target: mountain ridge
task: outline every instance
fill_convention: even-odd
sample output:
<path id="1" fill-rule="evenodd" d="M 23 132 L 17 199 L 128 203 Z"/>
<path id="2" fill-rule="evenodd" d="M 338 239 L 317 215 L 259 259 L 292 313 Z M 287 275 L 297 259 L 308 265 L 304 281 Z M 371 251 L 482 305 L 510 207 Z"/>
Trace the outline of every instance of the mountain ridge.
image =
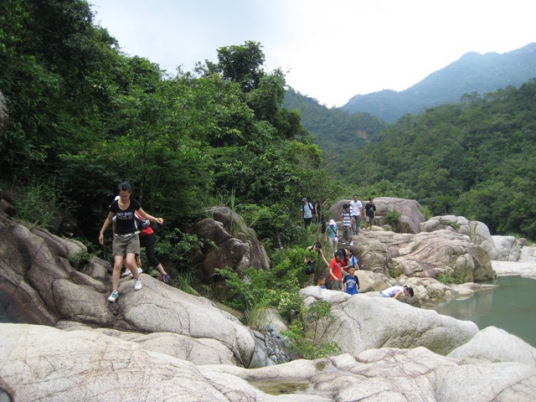
<path id="1" fill-rule="evenodd" d="M 430 74 L 421 81 L 405 90 L 399 92 L 388 89 L 364 95 L 355 95 L 344 105 L 340 109 L 350 113 L 361 112 L 369 113 L 391 124 L 406 113 L 418 114 L 427 108 L 447 103 L 458 102 L 464 94 L 478 93 L 482 95 L 512 85 L 518 87 L 536 76 L 536 43 L 531 43 L 523 47 L 506 53 L 489 52 L 484 54 L 473 52 L 465 53 L 456 61 Z"/>

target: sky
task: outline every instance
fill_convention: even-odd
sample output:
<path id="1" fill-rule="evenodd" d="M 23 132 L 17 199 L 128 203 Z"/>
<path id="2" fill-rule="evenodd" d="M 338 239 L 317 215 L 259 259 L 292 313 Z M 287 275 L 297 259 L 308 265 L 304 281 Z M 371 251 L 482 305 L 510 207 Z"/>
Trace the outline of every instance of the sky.
<path id="1" fill-rule="evenodd" d="M 402 91 L 421 81 L 430 74 L 447 66 L 468 52 L 489 53 L 505 53 L 535 42 L 534 17 L 536 13 L 536 1 L 528 0 L 257 0 L 88 0 L 95 15 L 94 23 L 103 27 L 118 40 L 120 48 L 126 55 L 144 57 L 174 76 L 179 66 L 183 72 L 192 71 L 197 62 L 217 61 L 217 50 L 223 46 L 241 45 L 250 40 L 260 42 L 265 55 L 265 71 L 270 72 L 279 68 L 285 75 L 288 86 L 328 107 L 340 107 L 353 97 L 387 89 Z"/>

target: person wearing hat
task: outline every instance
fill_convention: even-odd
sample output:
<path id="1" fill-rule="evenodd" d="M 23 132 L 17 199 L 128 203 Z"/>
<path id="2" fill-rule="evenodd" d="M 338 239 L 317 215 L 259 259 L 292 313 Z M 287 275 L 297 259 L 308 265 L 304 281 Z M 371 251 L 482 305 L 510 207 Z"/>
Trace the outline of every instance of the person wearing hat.
<path id="1" fill-rule="evenodd" d="M 306 197 L 302 198 L 301 214 L 301 218 L 306 226 L 310 225 L 312 221 L 314 213 L 314 209 L 313 205 L 309 202 L 308 201 Z"/>
<path id="2" fill-rule="evenodd" d="M 338 228 L 336 222 L 332 218 L 329 222 L 325 232 L 326 237 L 326 241 L 328 241 L 331 249 L 336 251 L 338 242 L 337 231 Z"/>

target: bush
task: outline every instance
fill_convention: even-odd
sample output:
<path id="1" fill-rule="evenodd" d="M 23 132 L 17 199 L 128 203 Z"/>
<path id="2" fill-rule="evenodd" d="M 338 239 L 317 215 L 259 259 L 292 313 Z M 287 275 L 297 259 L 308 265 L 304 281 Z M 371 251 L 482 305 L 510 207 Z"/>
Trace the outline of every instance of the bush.
<path id="1" fill-rule="evenodd" d="M 386 216 L 387 223 L 394 228 L 395 227 L 396 227 L 398 223 L 401 216 L 401 213 L 397 211 L 390 211 Z"/>

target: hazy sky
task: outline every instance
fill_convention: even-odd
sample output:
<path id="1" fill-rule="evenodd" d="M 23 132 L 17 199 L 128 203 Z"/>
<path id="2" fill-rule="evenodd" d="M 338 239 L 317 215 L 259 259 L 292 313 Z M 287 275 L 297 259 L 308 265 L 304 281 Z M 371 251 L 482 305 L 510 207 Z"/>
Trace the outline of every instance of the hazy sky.
<path id="1" fill-rule="evenodd" d="M 191 71 L 197 61 L 217 61 L 217 49 L 223 46 L 240 45 L 249 40 L 260 42 L 266 57 L 265 68 L 269 71 L 279 67 L 285 73 L 288 85 L 303 94 L 314 98 L 329 107 L 344 105 L 353 95 L 370 93 L 384 89 L 403 90 L 417 83 L 433 72 L 443 68 L 469 51 L 502 53 L 514 50 L 536 41 L 535 17 L 536 13 L 536 0 L 261 0 L 88 0 L 96 16 L 95 23 L 104 27 L 117 39 L 123 52 L 132 56 L 143 56 L 173 75 L 179 65 L 183 71 Z"/>

